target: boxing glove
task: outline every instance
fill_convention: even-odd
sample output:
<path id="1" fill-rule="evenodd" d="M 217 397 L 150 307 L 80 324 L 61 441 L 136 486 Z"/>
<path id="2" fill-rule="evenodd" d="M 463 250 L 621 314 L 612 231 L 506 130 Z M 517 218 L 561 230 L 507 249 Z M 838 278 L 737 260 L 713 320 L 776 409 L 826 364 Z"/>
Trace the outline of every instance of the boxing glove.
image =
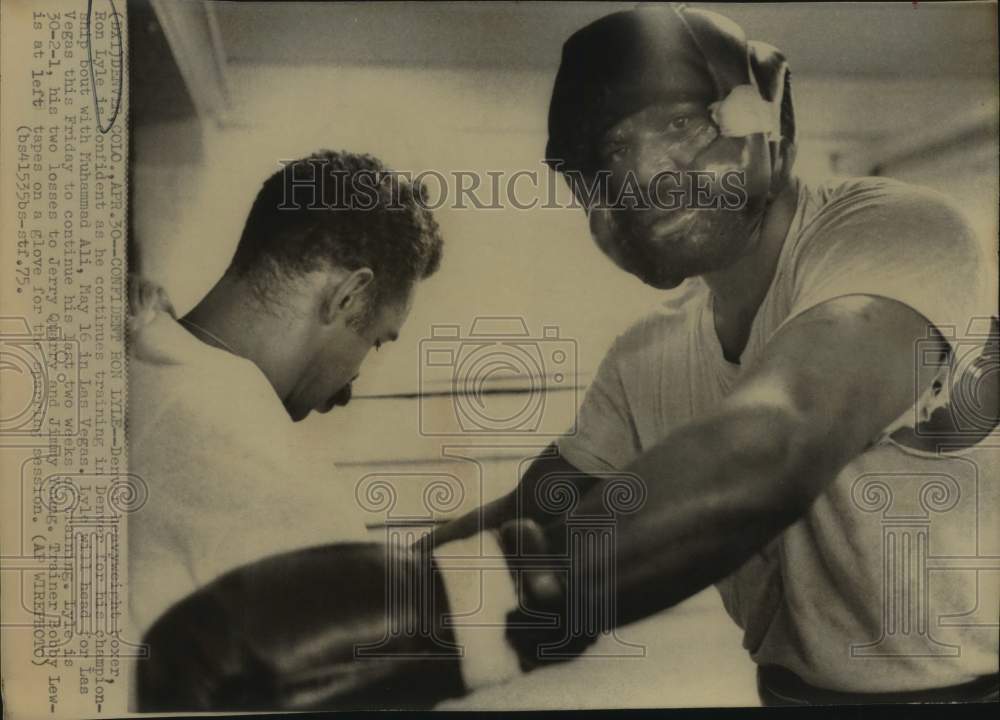
<path id="1" fill-rule="evenodd" d="M 427 554 L 375 543 L 345 543 L 311 548 L 267 558 L 231 571 L 169 608 L 145 636 L 150 656 L 137 664 L 137 709 L 142 712 L 197 711 L 299 710 L 322 708 L 421 708 L 464 692 L 453 635 L 443 622 L 448 613 L 447 597 Z M 391 589 L 404 591 L 393 597 Z"/>
<path id="2" fill-rule="evenodd" d="M 429 549 L 358 543 L 322 546 L 271 557 L 231 571 L 175 605 L 158 620 L 144 638 L 150 657 L 139 663 L 137 681 L 138 709 L 143 712 L 287 710 L 373 708 L 424 708 L 489 684 L 502 682 L 545 663 L 571 659 L 591 643 L 601 629 L 575 619 L 581 602 L 571 602 L 567 592 L 573 585 L 573 564 L 548 552 L 545 533 L 533 521 L 511 521 L 497 534 L 485 533 L 437 548 L 432 555 Z"/>

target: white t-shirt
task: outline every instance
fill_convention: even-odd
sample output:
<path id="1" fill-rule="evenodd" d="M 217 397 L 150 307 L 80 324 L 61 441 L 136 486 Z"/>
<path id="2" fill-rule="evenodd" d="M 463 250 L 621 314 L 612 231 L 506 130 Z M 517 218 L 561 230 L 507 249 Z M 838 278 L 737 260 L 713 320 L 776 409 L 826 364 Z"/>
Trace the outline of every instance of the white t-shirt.
<path id="1" fill-rule="evenodd" d="M 130 472 L 138 474 L 148 486 L 148 501 L 128 518 L 129 600 L 131 631 L 140 637 L 168 607 L 228 570 L 273 554 L 325 543 L 366 539 L 361 513 L 349 489 L 337 481 L 334 467 L 320 473 L 290 449 L 295 428 L 269 381 L 252 362 L 199 341 L 168 314 L 160 311 L 130 338 L 128 435 Z"/>
<path id="2" fill-rule="evenodd" d="M 928 688 L 961 683 L 997 671 L 1000 568 L 1000 435 L 997 431 L 974 446 L 940 455 L 908 448 L 888 435 L 902 426 L 914 427 L 943 397 L 930 392 L 847 466 L 800 520 L 718 586 L 728 612 L 744 631 L 744 644 L 757 663 L 783 665 L 814 685 L 845 691 L 870 692 Z M 725 361 L 714 327 L 710 291 L 698 279 L 617 339 L 602 364 L 579 410 L 577 432 L 559 440 L 560 453 L 581 471 L 616 471 L 662 440 L 673 429 L 716 408 L 782 324 L 820 303 L 846 295 L 878 295 L 905 303 L 931 322 L 949 340 L 960 363 L 981 351 L 989 316 L 998 312 L 987 260 L 964 220 L 941 195 L 888 179 L 837 179 L 817 187 L 801 186 L 796 212 L 782 250 L 773 282 L 754 320 L 750 339 L 739 365 Z"/>

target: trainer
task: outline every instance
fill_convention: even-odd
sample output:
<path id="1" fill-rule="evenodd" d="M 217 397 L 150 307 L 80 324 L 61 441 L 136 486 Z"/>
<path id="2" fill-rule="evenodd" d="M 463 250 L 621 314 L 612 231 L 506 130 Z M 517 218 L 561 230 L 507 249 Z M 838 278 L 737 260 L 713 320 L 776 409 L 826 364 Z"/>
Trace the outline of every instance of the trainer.
<path id="1" fill-rule="evenodd" d="M 293 425 L 314 411 L 326 412 L 349 401 L 351 385 L 368 353 L 397 337 L 410 309 L 417 283 L 437 270 L 443 246 L 437 224 L 422 202 L 421 190 L 371 156 L 327 150 L 289 164 L 266 180 L 252 206 L 230 267 L 204 299 L 185 316 L 177 318 L 162 291 L 139 279 L 132 281 L 133 311 L 129 341 L 129 468 L 149 486 L 149 502 L 129 518 L 129 602 L 134 634 L 140 637 L 167 608 L 229 570 L 275 554 L 326 543 L 364 539 L 365 534 L 351 489 L 334 481 L 334 469 L 310 467 Z"/>

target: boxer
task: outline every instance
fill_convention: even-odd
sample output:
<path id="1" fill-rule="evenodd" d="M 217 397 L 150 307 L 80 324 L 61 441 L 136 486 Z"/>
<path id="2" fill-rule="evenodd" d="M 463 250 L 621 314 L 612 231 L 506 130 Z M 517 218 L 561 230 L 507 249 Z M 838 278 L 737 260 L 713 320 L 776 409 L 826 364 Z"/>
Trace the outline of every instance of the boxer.
<path id="1" fill-rule="evenodd" d="M 941 194 L 883 178 L 837 178 L 813 185 L 794 174 L 795 120 L 789 64 L 775 47 L 747 39 L 739 26 L 714 13 L 672 4 L 611 14 L 578 31 L 565 42 L 549 108 L 547 162 L 565 177 L 587 214 L 593 241 L 616 266 L 656 289 L 686 287 L 618 337 L 602 363 L 578 412 L 576 427 L 529 467 L 517 491 L 438 530 L 430 542 L 443 543 L 524 516 L 548 525 L 566 516 L 538 504 L 539 487 L 552 476 L 576 477 L 584 513 L 606 483 L 601 474 L 626 471 L 645 482 L 645 506 L 616 523 L 619 585 L 645 591 L 619 597 L 619 609 L 628 617 L 665 607 L 715 583 L 759 671 L 763 701 L 814 702 L 980 696 L 978 682 L 997 695 L 997 623 L 956 622 L 917 639 L 900 628 L 928 627 L 935 617 L 996 617 L 1000 609 L 996 573 L 958 572 L 939 574 L 902 566 L 883 533 L 902 507 L 877 510 L 880 487 L 899 503 L 920 494 L 921 483 L 947 477 L 948 512 L 934 511 L 934 554 L 961 556 L 978 550 L 967 529 L 995 527 L 1000 498 L 997 310 L 992 268 L 963 215 Z M 733 177 L 745 195 L 737 207 L 724 200 Z M 708 180 L 703 198 L 683 192 L 691 179 Z M 687 199 L 679 205 L 666 202 L 661 190 Z M 907 607 L 900 598 L 920 596 L 921 604 Z"/>

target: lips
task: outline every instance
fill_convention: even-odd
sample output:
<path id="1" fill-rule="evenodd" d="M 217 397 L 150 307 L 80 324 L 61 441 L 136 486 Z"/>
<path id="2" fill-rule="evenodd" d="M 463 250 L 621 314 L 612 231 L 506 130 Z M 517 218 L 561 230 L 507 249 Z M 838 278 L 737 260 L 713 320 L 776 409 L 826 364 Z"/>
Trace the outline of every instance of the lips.
<path id="1" fill-rule="evenodd" d="M 682 209 L 668 212 L 653 210 L 646 211 L 631 218 L 632 235 L 637 239 L 641 238 L 645 241 L 655 241 L 661 238 L 686 231 L 695 217 L 696 211 L 691 209 Z"/>
<path id="2" fill-rule="evenodd" d="M 347 405 L 350 401 L 352 393 L 352 384 L 348 383 L 343 388 L 330 398 L 321 410 L 324 413 L 328 412 L 334 408 L 334 407 Z"/>
<path id="3" fill-rule="evenodd" d="M 673 213 L 667 216 L 658 218 L 648 225 L 648 231 L 654 235 L 666 235 L 675 234 L 687 229 L 694 217 L 694 211 L 687 210 Z"/>

